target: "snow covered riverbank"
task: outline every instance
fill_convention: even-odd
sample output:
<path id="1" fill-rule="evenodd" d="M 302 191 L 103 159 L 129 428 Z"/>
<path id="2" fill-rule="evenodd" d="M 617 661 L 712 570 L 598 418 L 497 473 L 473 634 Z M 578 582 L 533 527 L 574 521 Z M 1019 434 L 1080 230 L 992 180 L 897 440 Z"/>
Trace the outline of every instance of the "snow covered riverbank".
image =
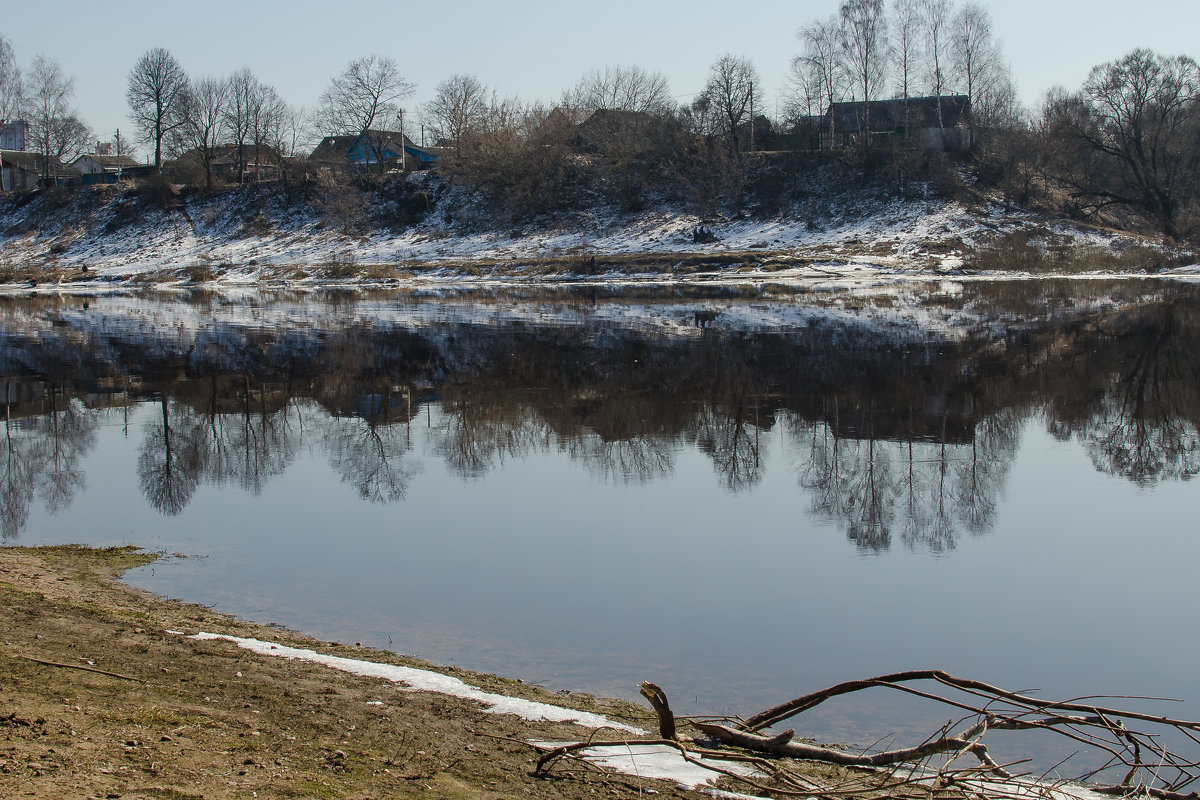
<path id="1" fill-rule="evenodd" d="M 457 188 L 444 191 L 430 211 L 416 224 L 355 227 L 334 224 L 320 206 L 260 187 L 243 187 L 223 194 L 181 197 L 165 210 L 132 193 L 54 198 L 50 194 L 0 205 L 0 269 L 6 282 L 24 289 L 34 281 L 88 291 L 122 285 L 189 283 L 224 285 L 268 284 L 302 287 L 336 283 L 356 285 L 514 283 L 555 281 L 652 283 L 741 282 L 863 282 L 950 274 L 1023 276 L 1031 270 L 1004 263 L 1004 249 L 1015 241 L 1024 250 L 1070 254 L 1053 262 L 1062 274 L 1143 274 L 1164 269 L 1141 256 L 1146 243 L 1130 235 L 1059 222 L 989 204 L 939 199 L 890 199 L 862 194 L 816 201 L 768 217 L 708 218 L 665 206 L 634 215 L 603 209 L 518 225 L 502 225 Z M 716 242 L 696 243 L 692 233 L 702 223 L 716 235 Z M 986 261 L 976 256 L 990 247 L 993 257 Z"/>

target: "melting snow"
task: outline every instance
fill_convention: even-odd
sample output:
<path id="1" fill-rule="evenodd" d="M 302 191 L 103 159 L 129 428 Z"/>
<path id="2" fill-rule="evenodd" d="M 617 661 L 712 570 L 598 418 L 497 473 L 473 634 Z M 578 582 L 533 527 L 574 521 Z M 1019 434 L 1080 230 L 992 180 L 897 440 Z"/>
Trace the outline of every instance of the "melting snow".
<path id="1" fill-rule="evenodd" d="M 404 686 L 411 691 L 430 691 L 484 703 L 486 713 L 511 714 L 533 721 L 569 722 L 594 729 L 607 728 L 637 734 L 646 733 L 640 729 L 611 720 L 601 715 L 487 692 L 471 686 L 459 679 L 427 670 L 322 654 L 312 650 L 296 648 L 252 638 L 201 632 L 188 637 L 197 640 L 222 640 L 232 642 L 244 649 L 260 654 L 316 663 L 359 676 L 381 678 Z M 179 631 L 168 631 L 182 635 Z"/>
<path id="2" fill-rule="evenodd" d="M 654 778 L 674 781 L 683 789 L 694 789 L 723 777 L 719 770 L 741 776 L 750 777 L 762 775 L 758 770 L 736 762 L 703 757 L 694 752 L 692 761 L 685 759 L 678 749 L 667 745 L 630 743 L 617 745 L 605 745 L 590 747 L 574 753 L 588 761 L 628 775 L 644 778 Z M 552 748 L 575 743 L 569 742 L 532 742 L 539 746 Z M 728 793 L 720 793 L 721 797 L 747 797 Z"/>

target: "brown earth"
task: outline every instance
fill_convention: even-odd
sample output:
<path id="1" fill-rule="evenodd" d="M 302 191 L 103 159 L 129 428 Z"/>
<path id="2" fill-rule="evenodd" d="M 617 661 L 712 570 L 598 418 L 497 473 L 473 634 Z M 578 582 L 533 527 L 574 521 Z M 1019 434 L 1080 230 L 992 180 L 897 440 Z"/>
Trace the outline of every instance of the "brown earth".
<path id="1" fill-rule="evenodd" d="M 234 620 L 203 607 L 165 600 L 118 582 L 116 575 L 153 558 L 132 548 L 96 550 L 75 547 L 5 548 L 0 548 L 0 793 L 3 798 L 316 798 L 581 798 L 638 796 L 651 790 L 662 797 L 694 797 L 667 782 L 620 775 L 576 761 L 560 761 L 544 774 L 534 774 L 538 753 L 527 740 L 581 740 L 594 734 L 575 725 L 529 722 L 510 716 L 483 712 L 475 702 L 427 692 L 405 691 L 386 681 L 354 676 L 314 664 L 253 654 L 227 641 L 199 641 L 166 631 L 210 632 L 267 639 L 320 652 L 426 668 L 452 674 L 486 690 L 590 710 L 654 731 L 653 713 L 633 704 L 577 694 L 559 696 L 512 680 L 420 663 L 385 651 L 316 641 L 291 631 Z"/>

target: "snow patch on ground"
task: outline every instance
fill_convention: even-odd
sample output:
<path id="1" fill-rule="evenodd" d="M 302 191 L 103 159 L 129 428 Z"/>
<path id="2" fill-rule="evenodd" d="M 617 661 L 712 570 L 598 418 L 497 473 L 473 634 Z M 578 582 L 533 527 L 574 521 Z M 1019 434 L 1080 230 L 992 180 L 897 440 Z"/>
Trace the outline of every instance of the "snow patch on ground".
<path id="1" fill-rule="evenodd" d="M 633 742 L 627 744 L 594 746 L 575 752 L 576 755 L 590 762 L 624 774 L 642 778 L 671 780 L 683 789 L 693 790 L 722 778 L 722 772 L 747 777 L 763 776 L 758 770 L 740 763 L 704 757 L 693 751 L 692 760 L 685 759 L 678 748 L 662 744 L 640 744 Z M 571 742 L 531 742 L 536 746 L 553 748 L 576 743 Z M 747 796 L 721 792 L 720 797 L 743 797 Z"/>
<path id="2" fill-rule="evenodd" d="M 429 691 L 480 702 L 488 713 L 512 714 L 531 721 L 568 722 L 595 729 L 607 728 L 640 735 L 646 732 L 600 715 L 487 692 L 473 687 L 457 678 L 426 670 L 322 654 L 312 650 L 302 649 L 256 639 L 200 632 L 187 638 L 198 640 L 221 640 L 231 642 L 242 648 L 259 654 L 315 663 L 355 675 L 380 678 L 403 685 L 410 691 Z M 168 632 L 183 635 L 176 631 Z"/>

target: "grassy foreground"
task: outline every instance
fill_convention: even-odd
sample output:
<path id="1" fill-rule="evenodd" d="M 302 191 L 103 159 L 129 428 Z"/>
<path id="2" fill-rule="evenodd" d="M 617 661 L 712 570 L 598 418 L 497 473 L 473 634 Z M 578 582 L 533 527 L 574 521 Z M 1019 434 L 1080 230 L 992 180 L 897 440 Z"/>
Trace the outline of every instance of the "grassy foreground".
<path id="1" fill-rule="evenodd" d="M 701 796 L 664 782 L 606 773 L 575 762 L 563 762 L 543 776 L 533 774 L 537 756 L 526 740 L 585 740 L 591 732 L 575 725 L 527 722 L 512 716 L 483 713 L 477 703 L 432 693 L 403 691 L 384 681 L 345 674 L 315 664 L 257 655 L 224 641 L 199 641 L 166 631 L 202 631 L 260 638 L 355 658 L 432 668 L 385 651 L 322 642 L 282 629 L 241 622 L 199 606 L 161 599 L 115 580 L 125 570 L 154 559 L 134 548 L 97 550 L 78 547 L 4 548 L 0 553 L 0 797 L 69 798 L 471 798 L 571 798 L 638 795 L 651 789 L 661 797 Z M 635 705 L 580 695 L 554 695 L 512 680 L 447 668 L 434 668 L 487 690 L 595 711 L 653 730 L 652 713 Z"/>

